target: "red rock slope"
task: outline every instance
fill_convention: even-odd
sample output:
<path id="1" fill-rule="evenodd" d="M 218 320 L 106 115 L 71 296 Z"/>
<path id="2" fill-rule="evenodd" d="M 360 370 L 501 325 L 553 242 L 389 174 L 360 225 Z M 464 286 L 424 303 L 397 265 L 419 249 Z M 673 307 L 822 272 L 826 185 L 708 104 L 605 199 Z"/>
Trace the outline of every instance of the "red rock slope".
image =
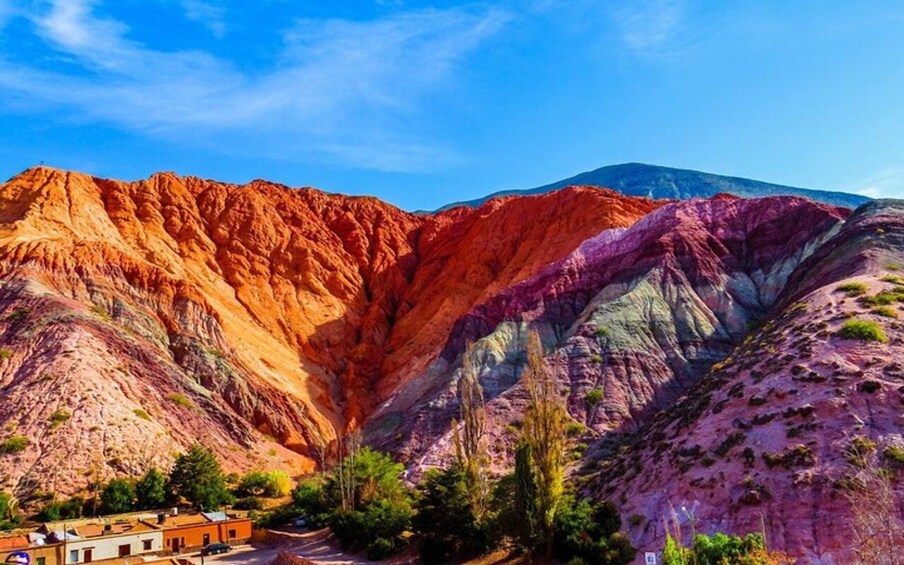
<path id="1" fill-rule="evenodd" d="M 382 400 L 437 359 L 456 320 L 489 295 L 532 276 L 605 228 L 630 225 L 659 204 L 592 188 L 577 188 L 535 198 L 502 198 L 475 210 L 457 208 L 435 216 L 414 216 L 372 198 L 353 198 L 257 181 L 241 186 L 163 174 L 129 184 L 41 167 L 29 170 L 0 187 L 0 366 L 2 440 L 21 434 L 32 442 L 22 453 L 0 456 L 6 489 L 38 485 L 64 493 L 85 485 L 93 474 L 137 473 L 149 464 L 166 465 L 176 451 L 199 438 L 213 446 L 231 469 L 278 465 L 297 472 L 313 465 L 337 434 L 362 422 Z"/>

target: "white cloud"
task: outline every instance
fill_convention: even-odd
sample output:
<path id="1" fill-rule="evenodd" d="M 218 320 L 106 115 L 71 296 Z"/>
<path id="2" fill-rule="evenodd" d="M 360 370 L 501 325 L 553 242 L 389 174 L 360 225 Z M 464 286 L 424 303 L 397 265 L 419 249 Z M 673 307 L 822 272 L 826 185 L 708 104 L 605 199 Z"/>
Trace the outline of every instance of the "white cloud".
<path id="1" fill-rule="evenodd" d="M 203 25 L 217 38 L 222 38 L 226 35 L 225 12 L 224 7 L 200 0 L 182 0 L 181 4 L 185 12 L 187 18 Z"/>
<path id="2" fill-rule="evenodd" d="M 668 44 L 682 28 L 686 14 L 686 8 L 684 0 L 635 0 L 621 6 L 613 11 L 613 18 L 620 32 L 622 41 L 631 49 L 637 51 L 647 51 L 656 50 Z"/>
<path id="3" fill-rule="evenodd" d="M 502 27 L 509 17 L 503 12 L 452 9 L 405 12 L 375 21 L 299 20 L 286 32 L 284 45 L 269 67 L 256 73 L 241 71 L 229 62 L 202 51 L 160 51 L 130 39 L 125 23 L 97 15 L 98 0 L 54 0 L 49 8 L 31 14 L 38 35 L 60 55 L 57 59 L 43 59 L 39 64 L 0 58 L 0 91 L 7 104 L 34 109 L 66 109 L 74 119 L 105 122 L 130 131 L 173 138 L 195 137 L 213 144 L 220 138 L 244 138 L 249 152 L 258 144 L 267 144 L 272 152 L 275 139 L 284 154 L 307 152 L 355 166 L 391 170 L 418 170 L 450 152 L 419 137 L 413 124 L 424 99 L 452 82 L 459 62 Z"/>
<path id="4" fill-rule="evenodd" d="M 872 198 L 904 198 L 904 169 L 896 167 L 891 167 L 879 171 L 867 178 L 851 184 L 848 190 Z"/>

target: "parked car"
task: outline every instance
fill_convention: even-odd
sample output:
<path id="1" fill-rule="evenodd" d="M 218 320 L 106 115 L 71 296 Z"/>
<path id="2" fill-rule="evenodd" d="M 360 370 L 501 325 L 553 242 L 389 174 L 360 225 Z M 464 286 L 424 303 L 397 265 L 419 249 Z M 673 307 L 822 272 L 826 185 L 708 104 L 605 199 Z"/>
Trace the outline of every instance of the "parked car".
<path id="1" fill-rule="evenodd" d="M 208 545 L 203 548 L 201 553 L 206 556 L 210 555 L 214 555 L 226 553 L 230 552 L 233 548 L 229 545 L 224 543 L 213 543 Z"/>

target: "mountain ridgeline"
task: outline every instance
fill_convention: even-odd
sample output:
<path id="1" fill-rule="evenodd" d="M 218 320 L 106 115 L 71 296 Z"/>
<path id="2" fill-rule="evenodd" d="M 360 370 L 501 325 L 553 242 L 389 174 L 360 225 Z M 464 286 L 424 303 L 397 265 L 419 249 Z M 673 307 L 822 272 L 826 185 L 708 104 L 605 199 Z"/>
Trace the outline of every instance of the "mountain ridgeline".
<path id="1" fill-rule="evenodd" d="M 477 206 L 493 198 L 505 196 L 542 194 L 569 186 L 592 186 L 605 187 L 629 196 L 637 196 L 658 199 L 674 199 L 707 198 L 723 193 L 748 198 L 784 195 L 802 197 L 832 205 L 854 208 L 870 200 L 860 195 L 822 190 L 815 190 L 779 185 L 742 178 L 725 176 L 696 171 L 664 167 L 638 163 L 628 163 L 604 167 L 540 187 L 529 189 L 500 191 L 483 198 L 446 205 L 442 210 L 458 206 Z"/>

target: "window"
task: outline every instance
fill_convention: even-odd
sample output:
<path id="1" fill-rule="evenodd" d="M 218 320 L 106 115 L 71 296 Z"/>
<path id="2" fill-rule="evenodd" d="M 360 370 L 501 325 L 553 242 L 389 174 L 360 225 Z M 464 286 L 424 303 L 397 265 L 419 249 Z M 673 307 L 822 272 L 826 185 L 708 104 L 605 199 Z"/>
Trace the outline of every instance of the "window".
<path id="1" fill-rule="evenodd" d="M 120 545 L 118 549 L 118 553 L 119 557 L 126 557 L 131 555 L 131 544 L 123 544 L 125 545 Z"/>
<path id="2" fill-rule="evenodd" d="M 237 537 L 237 532 L 235 529 L 232 529 L 228 530 L 228 536 L 230 540 L 236 539 Z"/>
<path id="3" fill-rule="evenodd" d="M 150 551 L 152 548 L 152 540 L 148 539 L 147 540 L 143 540 L 143 550 L 146 551 Z"/>
<path id="4" fill-rule="evenodd" d="M 76 548 L 76 550 L 70 550 L 69 555 L 69 562 L 72 563 L 78 563 L 79 559 L 79 552 Z"/>
<path id="5" fill-rule="evenodd" d="M 36 558 L 36 562 L 35 565 L 46 565 L 46 557 L 40 557 Z"/>

